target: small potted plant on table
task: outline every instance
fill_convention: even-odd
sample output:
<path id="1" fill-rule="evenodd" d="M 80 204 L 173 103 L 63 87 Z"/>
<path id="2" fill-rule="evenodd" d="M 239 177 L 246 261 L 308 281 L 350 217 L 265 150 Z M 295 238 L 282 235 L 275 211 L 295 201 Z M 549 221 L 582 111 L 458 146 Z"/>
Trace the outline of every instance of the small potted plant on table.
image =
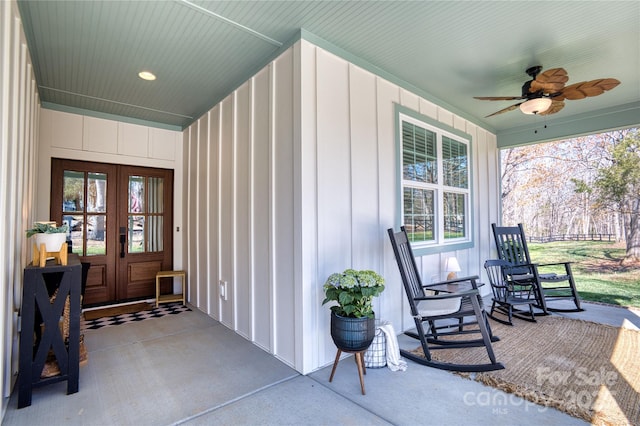
<path id="1" fill-rule="evenodd" d="M 34 248 L 34 263 L 40 264 L 40 266 L 44 266 L 44 262 L 49 254 L 57 254 L 62 264 L 66 264 L 66 253 L 62 253 L 66 238 L 68 229 L 67 225 L 57 227 L 54 222 L 35 222 L 33 227 L 25 231 L 27 238 L 35 235 Z M 42 247 L 44 244 L 44 252 Z"/>

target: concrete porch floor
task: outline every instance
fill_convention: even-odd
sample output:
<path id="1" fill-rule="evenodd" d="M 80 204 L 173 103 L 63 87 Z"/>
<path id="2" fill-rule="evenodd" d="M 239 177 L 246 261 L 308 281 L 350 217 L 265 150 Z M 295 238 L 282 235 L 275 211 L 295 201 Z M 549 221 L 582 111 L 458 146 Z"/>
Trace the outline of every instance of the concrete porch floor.
<path id="1" fill-rule="evenodd" d="M 409 361 L 405 372 L 391 372 L 388 368 L 368 369 L 365 377 L 366 395 L 361 395 L 356 366 L 351 358 L 341 360 L 332 383 L 328 382 L 331 365 L 304 377 L 200 311 L 195 311 L 85 332 L 90 363 L 80 369 L 80 392 L 67 396 L 65 382 L 34 389 L 32 406 L 18 410 L 16 392 L 10 397 L 2 425 L 163 425 L 176 424 L 199 425 L 370 425 L 383 424 L 406 425 L 511 425 L 568 425 L 585 423 L 556 410 L 542 407 L 444 371 L 422 366 Z M 640 327 L 640 312 L 625 309 L 586 303 L 586 312 L 563 315 L 621 326 Z M 414 348 L 417 341 L 400 336 L 400 347 Z"/>

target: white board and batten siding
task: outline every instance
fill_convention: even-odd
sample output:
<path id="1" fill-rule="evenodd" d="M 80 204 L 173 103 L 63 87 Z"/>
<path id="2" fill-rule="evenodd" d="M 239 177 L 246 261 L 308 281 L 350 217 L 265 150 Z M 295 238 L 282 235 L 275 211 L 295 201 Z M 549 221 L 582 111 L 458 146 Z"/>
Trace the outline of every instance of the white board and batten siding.
<path id="1" fill-rule="evenodd" d="M 392 322 L 397 332 L 413 327 L 398 271 L 386 230 L 400 222 L 397 204 L 398 197 L 395 121 L 395 105 L 399 104 L 470 135 L 472 140 L 474 219 L 474 248 L 416 258 L 425 282 L 429 282 L 434 275 L 442 276 L 445 257 L 457 255 L 464 273 L 483 275 L 482 263 L 491 256 L 490 223 L 498 218 L 497 188 L 499 188 L 496 139 L 494 135 L 427 100 L 309 43 L 303 41 L 302 88 L 309 88 L 309 92 L 303 92 L 303 122 L 313 124 L 316 130 L 314 141 L 303 140 L 301 144 L 316 147 L 315 162 L 308 158 L 306 164 L 315 165 L 315 172 L 306 166 L 302 173 L 316 173 L 317 239 L 315 250 L 317 272 L 309 284 L 315 296 L 307 308 L 315 314 L 316 330 L 306 330 L 317 338 L 304 349 L 318 348 L 319 353 L 308 356 L 320 360 L 319 366 L 329 364 L 335 355 L 335 349 L 329 337 L 329 312 L 327 307 L 319 307 L 323 297 L 322 283 L 329 274 L 349 267 L 376 270 L 386 278 L 386 290 L 375 302 L 376 317 Z M 303 80 L 314 79 L 315 84 Z M 306 95 L 313 102 L 305 102 Z M 485 294 L 491 290 L 483 288 Z"/>
<path id="2" fill-rule="evenodd" d="M 294 79 L 294 52 L 292 48 L 236 90 L 186 130 L 184 139 L 189 145 L 185 150 L 185 162 L 188 166 L 186 215 L 189 219 L 186 256 L 191 275 L 199 280 L 190 284 L 199 296 L 192 301 L 196 306 L 239 334 L 293 366 L 295 356 L 294 319 L 296 285 L 294 270 L 298 256 L 294 250 L 294 117 Z M 191 170 L 195 162 L 198 166 L 197 174 Z M 196 206 L 207 205 L 206 211 Z M 193 214 L 196 208 L 200 214 Z"/>
<path id="3" fill-rule="evenodd" d="M 37 154 L 38 124 L 41 108 L 30 56 L 16 1 L 2 1 L 0 5 L 0 180 L 2 187 L 0 194 L 0 350 L 3 355 L 0 370 L 0 392 L 3 401 L 0 411 L 0 419 L 4 415 L 18 370 L 18 315 L 21 304 L 23 270 L 29 259 L 30 249 L 23 230 L 29 228 L 34 219 L 35 190 L 37 170 Z"/>
<path id="4" fill-rule="evenodd" d="M 498 174 L 496 136 L 429 101 L 304 40 L 292 46 L 185 131 L 184 140 L 194 147 L 185 148 L 187 175 L 185 217 L 189 218 L 186 255 L 191 275 L 204 282 L 190 284 L 200 291 L 196 305 L 224 324 L 304 374 L 331 363 L 336 351 L 329 334 L 329 307 L 320 305 L 324 297 L 322 286 L 328 274 L 348 268 L 377 270 L 387 279 L 387 289 L 375 302 L 377 317 L 391 321 L 398 332 L 412 326 L 386 229 L 399 223 L 397 201 L 395 105 L 401 105 L 472 135 L 474 218 L 474 248 L 418 258 L 418 264 L 425 279 L 442 272 L 445 257 L 456 254 L 464 273 L 481 274 L 482 264 L 491 255 L 490 222 L 498 220 Z M 191 171 L 195 163 L 207 169 L 207 189 L 203 192 L 200 172 Z M 190 212 L 202 203 L 209 205 L 205 221 Z M 208 261 L 202 264 L 199 252 L 206 250 Z M 222 297 L 220 281 L 226 282 L 226 297 Z M 208 156 L 199 146 L 209 144 Z M 209 236 L 203 239 L 197 235 L 201 232 Z"/>

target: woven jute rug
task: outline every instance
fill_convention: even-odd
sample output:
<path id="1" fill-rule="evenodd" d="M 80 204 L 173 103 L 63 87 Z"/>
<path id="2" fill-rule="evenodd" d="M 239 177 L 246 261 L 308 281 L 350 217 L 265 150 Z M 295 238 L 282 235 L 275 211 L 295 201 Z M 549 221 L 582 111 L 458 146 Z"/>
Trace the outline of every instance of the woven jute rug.
<path id="1" fill-rule="evenodd" d="M 492 330 L 501 340 L 492 344 L 498 361 L 506 365 L 504 370 L 463 375 L 469 378 L 544 406 L 553 407 L 597 425 L 640 425 L 640 331 L 554 316 L 537 317 L 537 323 L 515 320 L 513 327 L 491 321 Z M 436 360 L 456 363 L 478 363 L 488 359 L 485 348 L 470 348 L 466 349 L 430 351 Z M 422 350 L 419 346 L 414 351 L 422 356 Z"/>

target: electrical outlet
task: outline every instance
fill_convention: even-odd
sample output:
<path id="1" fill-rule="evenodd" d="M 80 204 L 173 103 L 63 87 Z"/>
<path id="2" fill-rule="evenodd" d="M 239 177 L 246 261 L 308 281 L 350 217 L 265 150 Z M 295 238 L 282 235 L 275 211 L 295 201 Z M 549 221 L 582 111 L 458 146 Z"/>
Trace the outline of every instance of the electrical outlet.
<path id="1" fill-rule="evenodd" d="M 219 292 L 220 298 L 226 301 L 227 299 L 227 282 L 222 280 L 220 280 L 219 283 Z"/>

